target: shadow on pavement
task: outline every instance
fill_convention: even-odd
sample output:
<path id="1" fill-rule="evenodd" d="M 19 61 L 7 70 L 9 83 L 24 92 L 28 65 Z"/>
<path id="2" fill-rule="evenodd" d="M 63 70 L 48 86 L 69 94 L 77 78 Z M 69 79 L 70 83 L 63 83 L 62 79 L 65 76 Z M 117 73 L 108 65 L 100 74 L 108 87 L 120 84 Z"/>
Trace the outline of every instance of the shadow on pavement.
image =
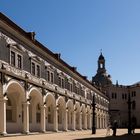
<path id="1" fill-rule="evenodd" d="M 85 138 L 81 139 L 83 138 L 79 139 L 73 139 L 76 140 L 140 140 L 140 134 L 138 133 L 134 134 L 136 135 L 126 135 L 128 134 L 117 136 L 112 136 L 100 137 L 96 138 L 98 137 L 89 138 Z"/>

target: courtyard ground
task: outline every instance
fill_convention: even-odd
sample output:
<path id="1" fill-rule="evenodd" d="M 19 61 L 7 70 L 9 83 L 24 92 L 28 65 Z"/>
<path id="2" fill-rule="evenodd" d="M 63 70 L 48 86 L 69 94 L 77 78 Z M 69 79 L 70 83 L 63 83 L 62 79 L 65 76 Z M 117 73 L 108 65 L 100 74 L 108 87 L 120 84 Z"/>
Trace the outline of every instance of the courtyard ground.
<path id="1" fill-rule="evenodd" d="M 118 129 L 117 131 L 117 135 L 116 137 L 112 136 L 112 131 L 110 136 L 106 136 L 106 130 L 104 129 L 98 129 L 96 132 L 96 134 L 92 135 L 90 130 L 78 131 L 59 132 L 57 133 L 51 132 L 53 133 L 38 134 L 22 135 L 9 135 L 5 137 L 0 137 L 0 140 L 140 140 L 140 129 L 136 129 L 136 134 L 134 135 L 127 135 L 127 129 Z"/>

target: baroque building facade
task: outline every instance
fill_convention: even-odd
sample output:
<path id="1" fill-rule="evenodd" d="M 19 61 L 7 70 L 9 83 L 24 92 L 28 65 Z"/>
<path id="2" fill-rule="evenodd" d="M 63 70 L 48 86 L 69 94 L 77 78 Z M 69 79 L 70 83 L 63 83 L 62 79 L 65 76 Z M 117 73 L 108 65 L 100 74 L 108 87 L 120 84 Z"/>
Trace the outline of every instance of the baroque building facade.
<path id="1" fill-rule="evenodd" d="M 122 85 L 119 85 L 117 80 L 116 84 L 113 84 L 111 80 L 111 76 L 107 74 L 105 66 L 105 59 L 101 52 L 101 54 L 98 59 L 98 67 L 96 75 L 92 78 L 92 84 L 95 86 L 107 96 L 109 97 L 109 110 L 110 122 L 112 123 L 116 120 L 118 124 L 119 127 L 124 128 L 128 127 L 128 105 L 128 100 L 130 97 L 130 101 L 131 107 L 130 109 L 131 113 L 131 121 L 134 121 L 136 125 L 136 127 L 140 127 L 140 101 L 139 103 L 140 97 L 140 84 L 139 82 L 135 84 L 126 86 Z"/>
<path id="2" fill-rule="evenodd" d="M 109 101 L 108 97 L 95 87 L 88 81 L 86 77 L 77 72 L 76 68 L 69 65 L 63 60 L 61 59 L 60 54 L 56 54 L 52 52 L 35 39 L 35 32 L 29 32 L 31 33 L 26 32 L 4 15 L 0 12 L 0 112 L 1 116 L 0 123 L 0 134 L 19 133 L 42 132 L 51 131 L 84 130 L 92 128 L 92 113 L 93 115 L 92 102 L 93 96 L 95 97 L 96 109 L 95 107 L 96 117 L 95 115 L 96 128 L 105 128 L 109 117 L 108 112 L 109 105 Z"/>

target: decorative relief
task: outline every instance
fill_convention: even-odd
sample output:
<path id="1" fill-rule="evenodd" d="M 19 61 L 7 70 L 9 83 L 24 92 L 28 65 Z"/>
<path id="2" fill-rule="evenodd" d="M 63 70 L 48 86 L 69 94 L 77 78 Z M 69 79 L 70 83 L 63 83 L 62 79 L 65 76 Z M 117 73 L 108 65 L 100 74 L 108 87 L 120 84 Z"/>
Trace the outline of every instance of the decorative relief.
<path id="1" fill-rule="evenodd" d="M 16 43 L 15 41 L 7 36 L 1 32 L 0 33 L 0 39 L 4 39 L 7 43 L 7 44 L 11 44 Z"/>

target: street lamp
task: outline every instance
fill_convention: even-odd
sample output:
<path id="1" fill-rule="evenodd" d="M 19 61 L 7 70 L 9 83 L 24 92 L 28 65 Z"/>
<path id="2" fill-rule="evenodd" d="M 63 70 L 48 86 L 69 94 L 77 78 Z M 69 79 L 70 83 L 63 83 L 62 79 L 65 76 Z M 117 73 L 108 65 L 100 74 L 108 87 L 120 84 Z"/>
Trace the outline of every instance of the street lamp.
<path id="1" fill-rule="evenodd" d="M 95 114 L 96 116 L 95 109 L 95 104 L 96 106 L 95 101 L 95 95 L 93 95 L 92 106 L 93 111 L 92 109 L 93 113 L 92 120 L 92 134 L 96 134 L 95 120 Z"/>
<path id="2" fill-rule="evenodd" d="M 133 134 L 131 132 L 131 105 L 132 101 L 131 103 L 130 91 L 128 91 L 128 103 L 127 101 L 128 105 L 128 135 L 129 135 Z M 129 87 L 128 86 L 128 88 L 129 88 Z"/>

